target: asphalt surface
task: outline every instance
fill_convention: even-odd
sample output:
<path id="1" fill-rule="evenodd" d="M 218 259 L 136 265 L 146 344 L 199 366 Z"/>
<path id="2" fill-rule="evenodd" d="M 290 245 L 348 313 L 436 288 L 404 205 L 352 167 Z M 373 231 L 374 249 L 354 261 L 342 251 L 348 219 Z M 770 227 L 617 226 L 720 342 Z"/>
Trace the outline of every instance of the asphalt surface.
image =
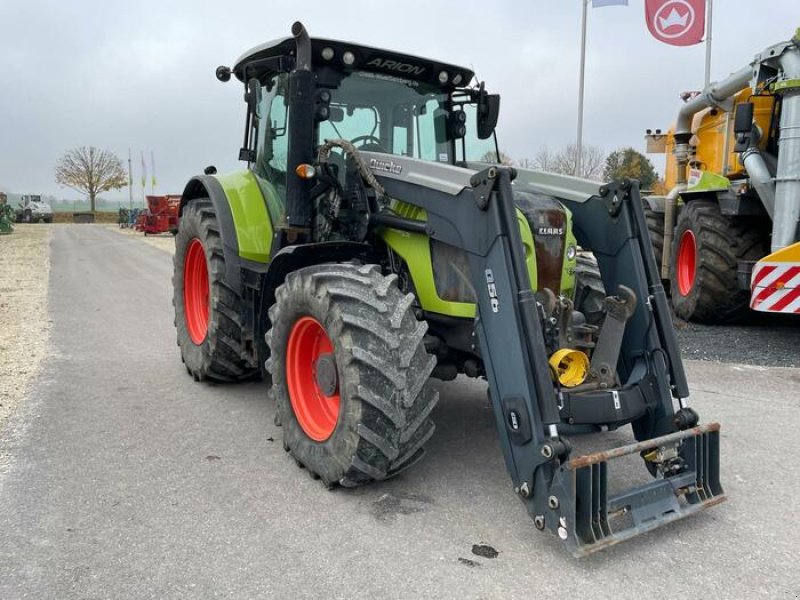
<path id="1" fill-rule="evenodd" d="M 579 561 L 570 557 L 557 539 L 538 532 L 510 488 L 482 383 L 466 380 L 441 385 L 442 398 L 433 416 L 439 425 L 424 461 L 394 480 L 358 490 L 326 491 L 282 451 L 280 429 L 273 424 L 274 409 L 260 383 L 220 386 L 193 383 L 181 365 L 172 323 L 170 258 L 166 253 L 101 227 L 71 226 L 54 231 L 49 303 L 53 327 L 51 352 L 35 385 L 0 436 L 0 598 L 412 598 L 670 598 L 683 597 L 796 599 L 800 593 L 797 546 L 800 529 L 800 435 L 800 371 L 694 361 L 687 364 L 693 392 L 692 403 L 706 421 L 722 421 L 722 473 L 729 500 L 718 507 Z M 629 438 L 621 432 L 611 436 L 617 443 Z"/>

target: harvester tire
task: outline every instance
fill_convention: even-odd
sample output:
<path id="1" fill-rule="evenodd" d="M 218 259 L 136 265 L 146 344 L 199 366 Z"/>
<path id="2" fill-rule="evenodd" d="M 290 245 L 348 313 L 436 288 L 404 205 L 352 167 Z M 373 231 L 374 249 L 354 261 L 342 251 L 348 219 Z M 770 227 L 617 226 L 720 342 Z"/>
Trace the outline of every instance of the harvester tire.
<path id="1" fill-rule="evenodd" d="M 235 381 L 247 378 L 260 371 L 254 361 L 244 350 L 243 336 L 242 299 L 224 282 L 225 257 L 217 218 L 211 201 L 201 197 L 185 205 L 175 240 L 176 250 L 174 258 L 173 299 L 178 345 L 187 370 L 195 380 Z"/>
<path id="2" fill-rule="evenodd" d="M 672 304 L 676 315 L 681 319 L 705 323 L 724 323 L 734 321 L 747 314 L 749 303 L 749 291 L 739 288 L 737 270 L 739 261 L 757 260 L 769 253 L 767 233 L 751 219 L 722 216 L 718 203 L 711 200 L 691 200 L 681 211 L 677 223 L 671 257 L 670 283 Z"/>
<path id="3" fill-rule="evenodd" d="M 430 414 L 439 397 L 429 381 L 436 359 L 425 351 L 423 340 L 428 325 L 415 319 L 413 295 L 400 292 L 395 275 L 384 276 L 376 265 L 322 264 L 293 271 L 276 291 L 276 301 L 269 311 L 271 326 L 265 337 L 271 353 L 266 366 L 271 375 L 278 419 L 283 429 L 284 448 L 316 478 L 320 478 L 326 486 L 352 487 L 389 478 L 415 463 L 424 453 L 423 447 L 435 430 Z"/>
<path id="4" fill-rule="evenodd" d="M 575 286 L 574 305 L 575 309 L 583 313 L 586 318 L 586 322 L 591 325 L 601 325 L 605 316 L 604 303 L 606 296 L 605 289 L 597 262 L 594 256 L 589 254 L 578 254 L 575 271 Z"/>
<path id="5" fill-rule="evenodd" d="M 664 243 L 664 214 L 655 212 L 645 200 L 643 207 L 648 231 L 656 261 L 657 270 L 660 275 L 662 262 Z"/>

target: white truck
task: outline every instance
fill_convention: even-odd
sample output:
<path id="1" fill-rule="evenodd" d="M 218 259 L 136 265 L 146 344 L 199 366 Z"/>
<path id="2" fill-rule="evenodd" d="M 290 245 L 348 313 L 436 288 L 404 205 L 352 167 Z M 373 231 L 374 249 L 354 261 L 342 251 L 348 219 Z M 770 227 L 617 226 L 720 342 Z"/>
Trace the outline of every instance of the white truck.
<path id="1" fill-rule="evenodd" d="M 43 200 L 40 195 L 22 195 L 21 199 L 16 210 L 16 219 L 17 223 L 31 223 L 41 221 L 47 223 L 53 223 L 53 211 L 49 203 Z"/>

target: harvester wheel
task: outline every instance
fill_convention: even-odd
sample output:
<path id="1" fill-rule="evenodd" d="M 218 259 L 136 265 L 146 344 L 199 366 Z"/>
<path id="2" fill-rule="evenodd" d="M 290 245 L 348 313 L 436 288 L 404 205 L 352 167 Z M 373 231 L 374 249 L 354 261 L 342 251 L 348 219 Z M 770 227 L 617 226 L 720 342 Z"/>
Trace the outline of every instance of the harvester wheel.
<path id="1" fill-rule="evenodd" d="M 575 290 L 574 303 L 575 309 L 583 313 L 588 324 L 595 325 L 602 324 L 604 317 L 604 303 L 606 296 L 605 289 L 597 262 L 592 254 L 578 254 L 575 271 Z"/>
<path id="2" fill-rule="evenodd" d="M 329 486 L 351 487 L 390 477 L 418 461 L 435 427 L 429 416 L 439 396 L 428 381 L 436 360 L 426 352 L 423 341 L 427 326 L 415 318 L 412 306 L 415 298 L 398 290 L 396 275 L 383 276 L 376 265 L 322 264 L 293 271 L 276 291 L 276 301 L 269 311 L 271 326 L 265 337 L 271 353 L 266 368 L 271 373 L 278 418 L 283 428 L 284 446 L 296 461 Z"/>
<path id="3" fill-rule="evenodd" d="M 671 257 L 670 283 L 672 304 L 676 315 L 682 319 L 708 323 L 721 323 L 733 321 L 745 315 L 749 305 L 749 291 L 740 289 L 737 274 L 738 262 L 744 260 L 756 260 L 768 254 L 767 237 L 764 230 L 755 224 L 753 219 L 722 216 L 718 203 L 708 200 L 694 200 L 687 203 L 679 215 Z"/>
<path id="4" fill-rule="evenodd" d="M 191 201 L 184 209 L 176 239 L 176 250 L 174 258 L 173 297 L 178 345 L 187 369 L 195 380 L 212 379 L 222 381 L 240 380 L 258 372 L 258 368 L 243 350 L 242 300 L 224 281 L 225 259 L 217 218 L 210 200 L 203 198 Z"/>
<path id="5" fill-rule="evenodd" d="M 646 200 L 643 204 L 644 212 L 647 226 L 656 261 L 657 269 L 660 275 L 663 254 L 664 240 L 664 214 L 653 211 Z"/>

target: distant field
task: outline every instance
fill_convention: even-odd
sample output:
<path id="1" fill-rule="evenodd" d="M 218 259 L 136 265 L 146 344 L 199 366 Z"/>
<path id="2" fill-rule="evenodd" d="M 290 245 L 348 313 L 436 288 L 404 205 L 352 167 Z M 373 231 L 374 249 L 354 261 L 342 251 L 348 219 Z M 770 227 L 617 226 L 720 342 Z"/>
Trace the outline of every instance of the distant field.
<path id="1" fill-rule="evenodd" d="M 95 211 L 95 223 L 118 223 L 118 211 Z M 73 212 L 62 212 L 54 211 L 54 223 L 73 223 Z"/>

